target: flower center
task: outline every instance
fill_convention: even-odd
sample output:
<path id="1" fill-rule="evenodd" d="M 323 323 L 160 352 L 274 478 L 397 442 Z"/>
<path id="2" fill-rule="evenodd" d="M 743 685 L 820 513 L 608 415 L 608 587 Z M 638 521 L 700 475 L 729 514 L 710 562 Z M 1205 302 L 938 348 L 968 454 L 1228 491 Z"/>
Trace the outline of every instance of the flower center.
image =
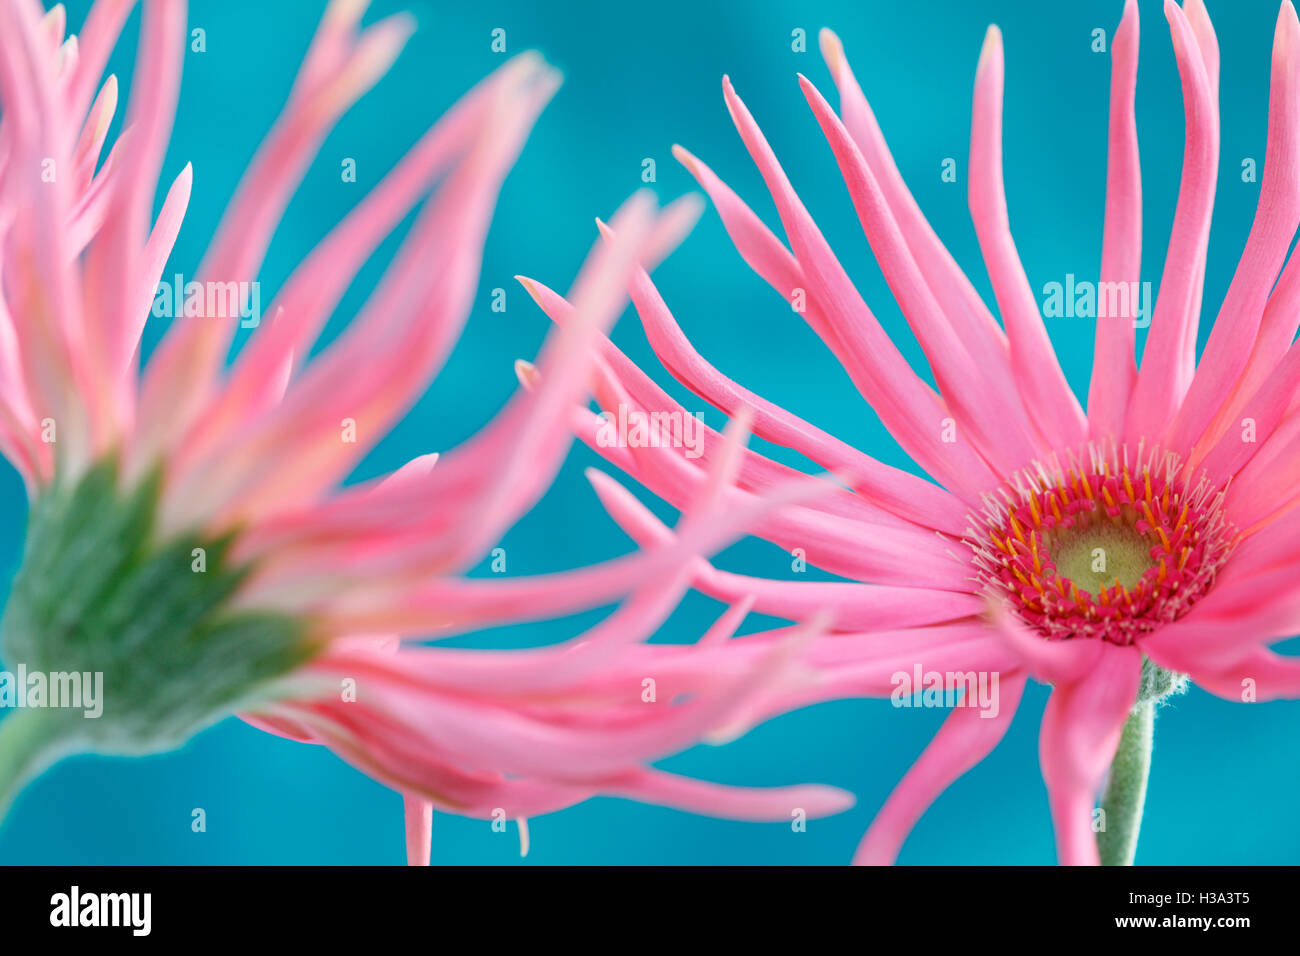
<path id="1" fill-rule="evenodd" d="M 969 541 L 984 589 L 1008 601 L 1022 620 L 1049 639 L 1096 638 L 1129 645 L 1141 634 L 1180 617 L 1208 590 L 1232 549 L 1235 533 L 1221 513 L 1222 492 L 1205 478 L 1194 479 L 1173 454 L 1137 451 L 1134 462 L 1126 447 L 1105 452 L 1090 445 L 1086 462 L 1078 462 L 1071 453 L 1069 466 L 1037 466 L 1014 477 L 998 496 L 989 496 Z"/>

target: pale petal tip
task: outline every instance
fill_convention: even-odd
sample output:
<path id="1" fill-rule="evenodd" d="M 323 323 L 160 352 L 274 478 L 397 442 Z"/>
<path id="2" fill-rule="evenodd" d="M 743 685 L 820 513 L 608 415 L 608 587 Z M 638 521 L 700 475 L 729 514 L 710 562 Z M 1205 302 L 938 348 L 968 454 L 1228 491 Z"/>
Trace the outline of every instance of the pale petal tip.
<path id="1" fill-rule="evenodd" d="M 1000 29 L 996 24 L 989 24 L 981 50 L 977 69 L 982 69 L 995 57 L 1001 55 L 1002 43 L 1002 37 Z"/>
<path id="2" fill-rule="evenodd" d="M 560 70 L 547 64 L 538 54 L 537 63 L 529 77 L 529 88 L 534 95 L 545 100 L 549 100 L 563 84 L 563 75 Z"/>
<path id="3" fill-rule="evenodd" d="M 504 77 L 502 95 L 507 98 L 520 95 L 525 91 L 530 91 L 537 95 L 544 95 L 548 98 L 560 87 L 563 78 L 561 72 L 548 64 L 540 53 L 534 50 L 528 50 L 512 57 L 500 70 Z"/>
<path id="4" fill-rule="evenodd" d="M 698 223 L 707 207 L 707 201 L 697 192 L 687 192 L 664 207 L 663 217 L 670 230 L 669 237 L 664 255 L 679 245 Z"/>
<path id="5" fill-rule="evenodd" d="M 679 215 L 684 219 L 693 218 L 697 219 L 702 213 L 707 204 L 703 196 L 697 192 L 687 192 L 671 202 L 664 209 L 665 215 L 672 213 Z"/>
<path id="6" fill-rule="evenodd" d="M 324 19 L 342 25 L 354 25 L 361 19 L 369 5 L 369 0 L 331 0 L 325 12 Z"/>
<path id="7" fill-rule="evenodd" d="M 851 792 L 827 786 L 828 796 L 837 801 L 843 810 L 847 810 L 856 805 L 856 796 Z"/>
<path id="8" fill-rule="evenodd" d="M 819 106 L 824 104 L 828 111 L 830 108 L 824 97 L 813 82 L 801 73 L 796 73 L 801 90 L 806 98 L 816 111 Z"/>
<path id="9" fill-rule="evenodd" d="M 541 384 L 541 376 L 534 364 L 524 359 L 517 359 L 514 363 L 514 369 L 516 376 L 522 387 L 531 392 Z"/>
<path id="10" fill-rule="evenodd" d="M 740 100 L 730 79 L 729 75 L 723 75 L 722 82 L 722 88 L 724 96 L 724 102 L 729 114 L 734 122 L 738 121 L 737 113 Z"/>
<path id="11" fill-rule="evenodd" d="M 1129 31 L 1136 30 L 1139 16 L 1138 6 L 1136 0 L 1125 0 L 1124 8 L 1117 31 L 1117 35 L 1122 31 Z"/>
<path id="12" fill-rule="evenodd" d="M 404 48 L 415 28 L 415 19 L 407 13 L 397 13 L 385 18 L 367 29 L 360 38 L 355 49 L 346 63 L 330 93 L 333 102 L 330 108 L 339 109 L 357 98 L 388 71 Z"/>
<path id="13" fill-rule="evenodd" d="M 690 152 L 679 144 L 673 144 L 671 148 L 671 152 L 674 158 L 685 167 L 694 175 L 697 173 L 700 164 L 697 158 Z"/>
<path id="14" fill-rule="evenodd" d="M 366 35 L 375 37 L 378 48 L 386 55 L 394 58 L 416 29 L 416 20 L 412 14 L 402 11 L 391 15 L 377 22 L 366 31 Z"/>
<path id="15" fill-rule="evenodd" d="M 822 28 L 819 32 L 819 46 L 824 60 L 833 77 L 838 80 L 840 74 L 846 64 L 842 43 L 837 35 L 829 28 Z"/>
<path id="16" fill-rule="evenodd" d="M 719 747 L 728 745 L 738 740 L 747 734 L 754 727 L 748 716 L 731 720 L 701 735 L 701 741 L 704 745 Z"/>
<path id="17" fill-rule="evenodd" d="M 1291 0 L 1283 0 L 1279 12 L 1277 24 L 1277 29 L 1293 35 L 1300 26 L 1300 21 L 1298 21 L 1296 12 Z"/>
<path id="18" fill-rule="evenodd" d="M 818 817 L 834 815 L 852 808 L 856 803 L 856 796 L 848 791 L 828 785 L 812 784 L 801 788 L 809 815 Z"/>
<path id="19" fill-rule="evenodd" d="M 513 69 L 517 69 L 521 71 L 535 71 L 539 70 L 546 65 L 543 57 L 538 51 L 530 49 L 518 54 L 512 58 L 511 65 Z"/>
<path id="20" fill-rule="evenodd" d="M 542 304 L 538 285 L 534 280 L 522 275 L 514 275 L 515 280 L 520 283 L 538 305 Z"/>
<path id="21" fill-rule="evenodd" d="M 623 490 L 621 485 L 610 475 L 593 466 L 589 466 L 583 469 L 584 476 L 602 502 L 611 490 Z"/>

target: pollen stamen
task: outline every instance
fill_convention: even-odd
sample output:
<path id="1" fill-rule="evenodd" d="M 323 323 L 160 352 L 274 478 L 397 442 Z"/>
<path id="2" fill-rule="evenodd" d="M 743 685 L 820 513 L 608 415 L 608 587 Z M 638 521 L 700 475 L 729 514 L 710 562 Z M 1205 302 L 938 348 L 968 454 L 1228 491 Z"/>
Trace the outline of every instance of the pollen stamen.
<path id="1" fill-rule="evenodd" d="M 984 590 L 1009 602 L 1024 622 L 1051 640 L 1091 637 L 1125 645 L 1162 624 L 1177 619 L 1209 589 L 1235 543 L 1236 533 L 1222 515 L 1223 492 L 1203 476 L 1188 475 L 1178 457 L 1139 445 L 1135 453 L 1088 446 L 1082 456 L 1068 455 L 1069 469 L 1037 463 L 1012 479 L 999 493 L 985 496 L 985 512 L 976 518 L 968 540 Z"/>

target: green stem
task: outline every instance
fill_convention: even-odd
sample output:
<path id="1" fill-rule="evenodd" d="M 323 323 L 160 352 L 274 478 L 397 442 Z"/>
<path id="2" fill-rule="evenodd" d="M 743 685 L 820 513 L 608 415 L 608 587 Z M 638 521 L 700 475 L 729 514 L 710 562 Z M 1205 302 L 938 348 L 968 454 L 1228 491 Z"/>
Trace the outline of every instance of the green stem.
<path id="1" fill-rule="evenodd" d="M 0 722 L 0 820 L 4 817 L 10 803 L 25 783 L 47 766 L 53 755 L 53 747 L 58 736 L 59 725 L 43 710 L 17 709 Z"/>
<path id="2" fill-rule="evenodd" d="M 1138 704 L 1125 722 L 1110 773 L 1110 777 L 1102 802 L 1104 828 L 1096 834 L 1101 864 L 1113 866 L 1127 866 L 1133 863 L 1144 806 L 1152 751 L 1155 702 L 1147 701 Z"/>

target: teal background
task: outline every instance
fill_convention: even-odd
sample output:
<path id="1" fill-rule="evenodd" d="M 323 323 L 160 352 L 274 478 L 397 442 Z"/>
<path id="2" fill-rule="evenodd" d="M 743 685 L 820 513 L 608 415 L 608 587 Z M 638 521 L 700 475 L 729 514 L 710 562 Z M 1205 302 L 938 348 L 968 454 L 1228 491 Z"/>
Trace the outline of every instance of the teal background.
<path id="1" fill-rule="evenodd" d="M 818 27 L 836 28 L 908 182 L 939 233 L 991 302 L 965 203 L 971 78 L 987 23 L 1002 26 L 1007 60 L 1005 151 L 1011 222 L 1032 284 L 1096 275 L 1102 226 L 1109 57 L 1091 52 L 1092 30 L 1116 27 L 1122 3 L 960 2 L 658 0 L 655 4 L 377 1 L 367 20 L 403 8 L 414 11 L 420 28 L 393 70 L 332 133 L 289 209 L 262 274 L 264 304 L 299 260 L 460 93 L 502 60 L 488 48 L 492 28 L 505 28 L 510 53 L 536 47 L 567 77 L 506 184 L 488 244 L 478 304 L 451 362 L 414 411 L 357 469 L 363 479 L 464 439 L 489 420 L 515 387 L 512 360 L 535 355 L 548 322 L 509 278 L 519 271 L 565 289 L 594 236 L 593 223 L 640 185 L 643 158 L 657 161 L 656 191 L 667 201 L 694 185 L 668 151 L 678 141 L 703 158 L 774 226 L 777 219 L 722 105 L 718 80 L 728 72 L 864 296 L 916 366 L 924 366 L 867 248 L 830 154 L 794 80 L 801 70 L 836 102 L 815 44 Z M 0 830 L 0 861 L 15 863 L 253 863 L 394 864 L 404 859 L 399 798 L 322 749 L 291 744 L 228 719 L 174 753 L 136 760 L 77 757 L 54 768 L 25 791 Z M 847 701 L 784 716 L 724 748 L 701 747 L 663 762 L 671 769 L 731 783 L 831 782 L 858 794 L 856 808 L 794 834 L 788 824 L 739 824 L 604 798 L 533 822 L 530 863 L 845 863 L 879 805 L 942 720 L 943 711 L 895 710 L 885 701 Z M 1139 863 L 1295 863 L 1300 856 L 1299 769 L 1300 705 L 1227 703 L 1195 689 L 1162 712 Z M 207 52 L 187 54 L 179 113 L 163 180 L 194 161 L 194 195 L 169 271 L 192 272 L 236 182 L 287 93 L 322 6 L 315 3 L 196 0 L 189 24 L 207 30 Z M 656 277 L 682 325 L 706 357 L 753 389 L 890 463 L 913 468 L 808 328 L 737 258 L 712 210 Z M 1001 748 L 939 798 L 903 849 L 901 863 L 1047 863 L 1055 854 L 1037 758 L 1037 727 L 1047 690 L 1033 685 Z M 1240 181 L 1241 159 L 1263 160 L 1274 2 L 1211 3 L 1222 50 L 1222 168 L 1207 273 L 1202 341 L 1229 281 L 1252 217 L 1260 185 Z M 1138 109 L 1145 196 L 1145 278 L 1157 283 L 1178 187 L 1183 128 L 1178 80 L 1161 4 L 1143 0 Z M 547 498 L 504 539 L 512 575 L 571 567 L 626 551 L 628 543 L 600 509 L 580 472 L 595 456 L 577 448 Z M 488 823 L 436 815 L 434 862 L 518 864 L 517 836 L 492 832 Z M 1074 389 L 1086 395 L 1093 329 L 1090 319 L 1053 319 L 1049 328 Z M 22 485 L 10 469 L 0 474 L 0 569 L 11 576 L 20 555 L 24 514 Z M 600 614 L 479 635 L 463 643 L 504 646 L 562 640 Z M 760 541 L 733 546 L 721 563 L 751 573 L 789 577 L 789 557 Z M 695 637 L 719 610 L 714 601 L 692 595 L 660 634 L 670 641 Z M 373 259 L 329 327 L 332 336 L 356 310 L 397 246 L 390 240 Z M 630 312 L 614 338 L 662 382 L 668 382 Z M 111 66 L 125 80 L 133 62 L 137 12 Z M 342 156 L 358 160 L 359 183 L 340 183 Z M 508 289 L 507 312 L 489 311 L 490 289 Z M 940 182 L 943 158 L 957 158 L 959 183 Z M 207 810 L 207 833 L 190 832 L 192 808 Z M 793 29 L 807 30 L 809 52 L 791 51 Z M 88 4 L 71 3 L 70 22 L 80 24 Z M 155 344 L 162 326 L 151 319 L 147 343 Z"/>

